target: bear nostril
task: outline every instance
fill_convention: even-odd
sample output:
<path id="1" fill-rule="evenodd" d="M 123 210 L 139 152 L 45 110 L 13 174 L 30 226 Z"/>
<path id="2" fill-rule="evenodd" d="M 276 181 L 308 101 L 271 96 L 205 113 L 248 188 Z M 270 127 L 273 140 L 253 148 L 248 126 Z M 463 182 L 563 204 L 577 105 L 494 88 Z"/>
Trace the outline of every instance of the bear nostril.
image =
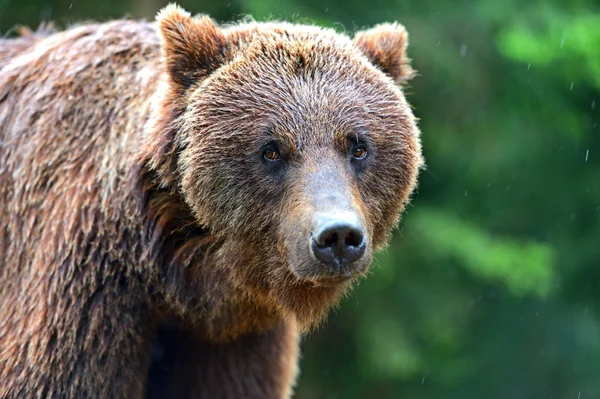
<path id="1" fill-rule="evenodd" d="M 351 231 L 345 234 L 345 245 L 349 247 L 357 247 L 361 245 L 363 241 L 363 236 L 361 232 L 359 231 Z"/>
<path id="2" fill-rule="evenodd" d="M 337 233 L 333 232 L 332 233 L 326 236 L 323 241 L 323 246 L 330 247 L 336 246 L 338 239 Z"/>

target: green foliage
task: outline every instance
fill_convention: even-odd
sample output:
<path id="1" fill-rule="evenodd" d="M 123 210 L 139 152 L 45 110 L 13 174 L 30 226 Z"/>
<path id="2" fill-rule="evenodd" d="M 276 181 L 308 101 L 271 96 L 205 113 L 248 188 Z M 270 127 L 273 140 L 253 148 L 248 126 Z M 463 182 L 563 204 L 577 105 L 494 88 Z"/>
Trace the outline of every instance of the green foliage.
<path id="1" fill-rule="evenodd" d="M 224 2 L 184 0 L 182 5 L 194 12 L 208 12 L 220 21 L 251 13 L 258 19 L 285 19 L 322 24 L 347 33 L 382 21 L 397 20 L 407 26 L 411 40 L 409 53 L 419 74 L 405 90 L 420 119 L 428 168 L 422 173 L 420 188 L 388 250 L 378 255 L 373 271 L 322 329 L 306 338 L 297 398 L 415 398 L 419 399 L 488 398 L 493 399 L 600 398 L 600 142 L 600 4 L 589 0 L 478 1 L 314 0 L 256 0 Z M 62 26 L 83 19 L 102 19 L 127 15 L 150 17 L 167 2 L 133 0 L 97 2 L 70 2 L 0 0 L 0 30 L 5 33 L 16 24 L 37 25 L 40 20 L 52 18 Z"/>
<path id="2" fill-rule="evenodd" d="M 554 278 L 554 272 L 552 266 L 553 251 L 548 245 L 524 242 L 512 239 L 505 239 L 493 237 L 484 230 L 466 222 L 443 211 L 422 210 L 413 217 L 413 223 L 417 224 L 415 232 L 439 259 L 443 261 L 454 258 L 457 263 L 479 278 L 506 285 L 510 292 L 515 296 L 521 296 L 528 293 L 533 293 L 544 297 L 551 291 Z"/>
<path id="3" fill-rule="evenodd" d="M 524 21 L 507 28 L 498 36 L 499 50 L 508 57 L 524 62 L 529 62 L 547 68 L 552 68 L 557 77 L 567 80 L 574 75 L 579 75 L 579 79 L 600 89 L 600 15 L 592 14 L 570 15 L 566 16 L 546 7 L 542 9 L 544 17 L 538 24 L 527 23 L 531 21 Z"/>

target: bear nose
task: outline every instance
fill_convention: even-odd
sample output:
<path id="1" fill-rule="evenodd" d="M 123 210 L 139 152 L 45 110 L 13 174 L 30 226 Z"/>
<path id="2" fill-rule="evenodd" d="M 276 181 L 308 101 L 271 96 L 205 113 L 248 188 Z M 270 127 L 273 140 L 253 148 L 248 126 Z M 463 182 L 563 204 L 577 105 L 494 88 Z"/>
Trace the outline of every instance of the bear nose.
<path id="1" fill-rule="evenodd" d="M 353 262 L 361 258 L 365 252 L 364 232 L 359 220 L 353 213 L 348 212 L 343 214 L 335 215 L 319 215 L 315 217 L 311 249 L 316 259 L 328 265 L 341 265 Z"/>

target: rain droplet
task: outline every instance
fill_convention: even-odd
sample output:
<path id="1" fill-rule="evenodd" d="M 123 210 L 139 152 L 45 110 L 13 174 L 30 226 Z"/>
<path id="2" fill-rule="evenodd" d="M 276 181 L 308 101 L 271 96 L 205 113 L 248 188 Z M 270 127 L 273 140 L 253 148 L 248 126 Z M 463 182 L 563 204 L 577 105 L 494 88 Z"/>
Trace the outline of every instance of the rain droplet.
<path id="1" fill-rule="evenodd" d="M 573 89 L 574 83 L 575 82 L 571 82 L 570 89 L 571 91 Z"/>
<path id="2" fill-rule="evenodd" d="M 422 380 L 422 384 L 424 384 L 425 378 L 425 376 L 423 376 Z"/>
<path id="3" fill-rule="evenodd" d="M 593 110 L 595 107 L 595 101 L 594 99 L 591 103 L 591 109 Z"/>
<path id="4" fill-rule="evenodd" d="M 69 7 L 69 9 L 71 9 L 73 5 L 73 3 L 71 3 Z"/>
<path id="5" fill-rule="evenodd" d="M 528 63 L 527 70 L 530 70 L 531 64 L 532 63 Z"/>
<path id="6" fill-rule="evenodd" d="M 438 41 L 436 46 L 439 46 L 441 42 L 439 41 Z"/>
<path id="7" fill-rule="evenodd" d="M 588 160 L 589 153 L 589 149 L 586 150 L 585 162 L 589 161 Z"/>
<path id="8" fill-rule="evenodd" d="M 467 196 L 468 190 L 466 190 L 464 194 L 464 196 Z"/>
<path id="9" fill-rule="evenodd" d="M 578 393 L 578 398 L 576 399 L 580 399 L 581 397 L 581 392 Z"/>
<path id="10" fill-rule="evenodd" d="M 466 44 L 462 44 L 461 46 L 460 53 L 462 57 L 465 57 L 467 52 L 467 46 Z"/>
<path id="11" fill-rule="evenodd" d="M 561 48 L 562 48 L 565 40 L 565 35 L 563 34 L 561 38 L 560 47 Z"/>

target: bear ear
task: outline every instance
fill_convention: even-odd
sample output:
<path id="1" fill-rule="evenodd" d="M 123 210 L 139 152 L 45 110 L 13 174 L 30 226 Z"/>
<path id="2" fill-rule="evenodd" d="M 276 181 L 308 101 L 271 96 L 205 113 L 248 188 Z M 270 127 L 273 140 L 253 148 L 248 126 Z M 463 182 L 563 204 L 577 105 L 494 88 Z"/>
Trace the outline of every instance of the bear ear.
<path id="1" fill-rule="evenodd" d="M 354 42 L 369 59 L 375 65 L 379 67 L 387 74 L 393 78 L 397 83 L 401 83 L 410 79 L 416 74 L 409 64 L 410 60 L 406 55 L 406 51 L 408 44 L 408 34 L 405 28 L 401 25 L 397 23 L 386 23 L 378 25 L 373 28 L 366 30 L 357 32 L 354 37 Z"/>
<path id="2" fill-rule="evenodd" d="M 225 38 L 223 32 L 210 18 L 205 16 L 191 17 L 189 13 L 178 6 L 170 3 L 158 13 L 156 18 L 162 40 L 162 51 L 167 72 L 172 80 L 183 89 L 187 89 L 201 78 L 217 68 L 223 63 L 223 51 L 225 44 Z"/>

